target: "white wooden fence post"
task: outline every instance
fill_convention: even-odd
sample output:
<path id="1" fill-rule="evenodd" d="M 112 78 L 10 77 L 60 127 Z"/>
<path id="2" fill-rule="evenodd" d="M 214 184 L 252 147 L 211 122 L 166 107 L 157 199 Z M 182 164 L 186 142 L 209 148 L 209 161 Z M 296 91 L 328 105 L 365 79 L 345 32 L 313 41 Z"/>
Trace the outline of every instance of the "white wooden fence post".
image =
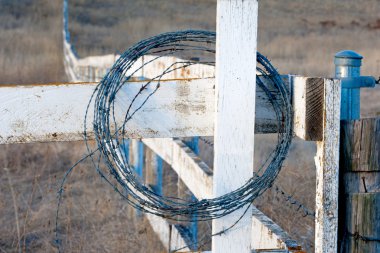
<path id="1" fill-rule="evenodd" d="M 322 140 L 317 142 L 317 154 L 315 158 L 316 167 L 317 171 L 316 176 L 316 209 L 315 232 L 315 252 L 318 253 L 338 252 L 338 196 L 339 174 L 339 151 L 340 129 L 340 104 L 341 90 L 339 80 L 325 79 L 324 83 L 323 127 Z"/>
<path id="2" fill-rule="evenodd" d="M 253 169 L 255 110 L 256 63 L 258 0 L 217 0 L 217 32 L 216 55 L 216 98 L 215 131 L 214 135 L 215 141 L 214 171 L 213 192 L 214 196 L 220 196 L 240 187 L 252 177 Z M 250 209 L 234 228 L 213 238 L 212 247 L 212 253 L 233 252 L 246 253 L 251 252 L 251 231 L 252 211 Z M 213 234 L 228 228 L 240 218 L 246 209 L 245 207 L 229 215 L 213 221 Z"/>

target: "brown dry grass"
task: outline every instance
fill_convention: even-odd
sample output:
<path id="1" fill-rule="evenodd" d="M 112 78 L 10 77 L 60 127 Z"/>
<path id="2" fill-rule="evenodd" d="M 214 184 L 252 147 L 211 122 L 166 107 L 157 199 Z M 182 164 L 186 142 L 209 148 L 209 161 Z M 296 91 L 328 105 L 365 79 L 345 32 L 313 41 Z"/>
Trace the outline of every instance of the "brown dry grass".
<path id="1" fill-rule="evenodd" d="M 380 76 L 380 27 L 379 22 L 380 5 L 377 0 L 353 1 L 324 0 L 320 1 L 285 0 L 279 1 L 269 0 L 260 2 L 259 31 L 259 50 L 270 58 L 281 73 L 333 76 L 333 56 L 338 50 L 349 49 L 356 50 L 364 56 L 363 74 Z M 84 153 L 83 143 L 51 143 L 27 145 L 4 145 L 0 155 L 0 252 L 17 252 L 20 248 L 26 252 L 54 252 L 53 235 L 57 185 L 65 170 Z M 215 14 L 216 0 L 155 0 L 133 1 L 115 0 L 101 1 L 79 0 L 70 2 L 70 27 L 73 42 L 82 56 L 123 51 L 137 41 L 162 32 L 184 29 L 200 29 L 215 30 Z M 100 179 L 89 164 L 84 162 L 69 181 L 61 218 L 60 232 L 64 235 L 62 243 L 66 252 L 151 252 L 162 247 L 144 220 L 134 220 L 133 216 L 128 215 L 129 209 Z M 27 83 L 65 81 L 62 59 L 61 16 L 61 2 L 45 0 L 21 1 L 0 0 L 0 83 Z M 315 172 L 313 157 L 315 150 L 314 144 L 295 141 L 285 166 L 276 183 L 310 208 L 314 207 Z M 305 218 L 273 191 L 269 191 L 254 203 L 309 249 L 313 249 L 313 219 Z M 363 91 L 363 115 L 380 114 L 379 90 L 375 91 Z M 256 162 L 264 158 L 270 148 L 273 136 L 256 136 Z M 12 199 L 11 184 L 14 190 L 17 209 L 17 219 Z M 212 159 L 205 157 L 211 165 Z M 16 224 L 18 219 L 19 237 Z M 9 168 L 8 174 L 3 168 Z"/>
<path id="2" fill-rule="evenodd" d="M 20 83 L 55 82 L 65 80 L 63 67 L 62 54 L 62 34 L 61 29 L 62 25 L 60 4 L 57 4 L 58 1 L 41 0 L 35 1 L 17 1 L 1 0 L 0 3 L 0 72 L 0 83 Z"/>
<path id="3" fill-rule="evenodd" d="M 52 143 L 3 145 L 0 155 L 0 225 L 0 252 L 58 252 L 54 242 L 55 219 L 57 204 L 57 190 L 66 170 L 85 153 L 85 146 L 81 141 L 71 143 Z M 100 178 L 89 161 L 81 163 L 75 170 L 65 187 L 65 192 L 59 218 L 59 232 L 61 243 L 61 251 L 66 252 L 163 252 L 163 247 L 144 218 L 137 218 L 129 206 L 109 187 Z M 18 216 L 16 220 L 12 197 L 16 199 Z M 18 236 L 16 222 L 20 224 L 20 237 Z M 4 172 L 3 168 L 9 168 L 9 173 Z M 12 187 L 14 191 L 13 197 L 11 189 Z"/>

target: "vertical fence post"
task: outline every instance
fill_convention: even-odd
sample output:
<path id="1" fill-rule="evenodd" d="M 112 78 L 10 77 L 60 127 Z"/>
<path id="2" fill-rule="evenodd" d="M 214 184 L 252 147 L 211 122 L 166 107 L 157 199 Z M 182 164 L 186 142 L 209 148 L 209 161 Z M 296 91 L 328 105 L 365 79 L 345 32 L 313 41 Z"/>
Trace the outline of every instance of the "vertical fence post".
<path id="1" fill-rule="evenodd" d="M 161 157 L 157 155 L 155 155 L 156 163 L 156 181 L 155 190 L 157 194 L 162 195 L 163 193 L 163 188 L 162 190 L 163 184 L 163 161 Z"/>
<path id="2" fill-rule="evenodd" d="M 69 43 L 70 41 L 70 34 L 68 28 L 68 22 L 69 18 L 68 8 L 68 0 L 64 0 L 63 3 L 63 33 L 65 41 Z"/>
<path id="3" fill-rule="evenodd" d="M 365 238 L 379 238 L 380 234 L 380 226 L 378 225 L 380 217 L 380 194 L 376 192 L 380 181 L 380 157 L 379 153 L 380 141 L 380 123 L 379 119 L 360 119 L 360 87 L 374 87 L 375 82 L 373 77 L 364 77 L 360 76 L 360 69 L 363 57 L 355 52 L 351 51 L 343 51 L 335 54 L 336 76 L 348 84 L 342 84 L 342 111 L 341 119 L 344 120 L 341 124 L 341 130 L 340 174 L 339 229 L 340 249 L 348 253 L 371 252 L 378 252 L 380 248 L 379 242 L 371 241 L 365 241 Z"/>
<path id="4" fill-rule="evenodd" d="M 337 252 L 338 246 L 338 196 L 339 174 L 339 149 L 340 127 L 340 98 L 341 96 L 340 81 L 332 79 L 324 79 L 324 88 L 323 95 L 324 99 L 323 108 L 323 124 L 322 141 L 317 141 L 317 153 L 315 158 L 316 168 L 316 207 L 315 230 L 315 253 L 322 253 Z"/>
<path id="5" fill-rule="evenodd" d="M 335 55 L 335 74 L 336 78 L 359 77 L 360 73 L 361 62 L 363 57 L 355 52 L 348 50 L 346 51 L 341 51 Z M 350 88 L 342 87 L 341 92 L 341 120 L 360 119 L 360 87 L 354 87 Z"/>
<path id="6" fill-rule="evenodd" d="M 343 121 L 341 124 L 341 145 L 340 164 L 341 182 L 340 209 L 339 213 L 340 217 L 340 246 L 341 252 L 350 253 L 375 252 L 380 252 L 380 118 L 368 118 L 364 119 L 351 121 Z"/>
<path id="7" fill-rule="evenodd" d="M 192 218 L 194 220 L 189 224 L 189 228 L 192 238 L 192 246 L 191 248 L 195 249 L 197 248 L 198 234 L 198 223 L 196 220 L 197 218 L 194 214 Z M 199 137 L 192 137 L 190 141 L 185 141 L 188 147 L 197 155 L 199 155 Z M 189 201 L 194 201 L 197 199 L 196 198 L 192 193 L 191 196 L 189 199 Z M 179 183 L 178 185 L 179 189 L 181 187 L 181 183 Z"/>
<path id="8" fill-rule="evenodd" d="M 198 234 L 198 222 L 196 221 L 197 217 L 194 215 L 192 216 L 193 220 L 195 220 L 190 223 L 190 230 L 192 238 L 192 248 L 196 249 L 197 248 Z M 191 148 L 193 152 L 197 155 L 199 155 L 199 137 L 193 137 L 192 139 Z M 195 201 L 196 199 L 194 195 L 192 193 L 191 200 L 191 201 Z"/>
<path id="9" fill-rule="evenodd" d="M 216 82 L 215 93 L 216 97 L 215 130 L 214 136 L 215 144 L 213 187 L 213 195 L 217 197 L 236 189 L 244 184 L 251 178 L 253 173 L 254 147 L 255 104 L 257 32 L 258 0 L 217 0 L 217 7 L 216 68 Z M 212 253 L 219 253 L 228 252 L 251 253 L 252 210 L 246 206 L 220 219 L 213 220 L 212 228 L 213 234 L 223 231 L 231 226 L 240 218 L 239 222 L 230 230 L 213 237 L 212 246 Z"/>
<path id="10" fill-rule="evenodd" d="M 162 195 L 162 187 L 163 165 L 163 161 L 160 156 L 156 155 L 152 150 L 148 148 L 145 153 L 145 180 L 147 185 L 152 188 L 154 192 L 160 195 Z"/>
<path id="11" fill-rule="evenodd" d="M 139 140 L 132 140 L 131 142 L 130 163 L 133 167 L 135 169 L 136 175 L 140 178 L 138 179 L 143 180 L 143 176 L 144 158 L 144 148 L 143 143 Z M 137 215 L 140 216 L 141 216 L 141 212 L 139 211 L 137 211 Z"/>

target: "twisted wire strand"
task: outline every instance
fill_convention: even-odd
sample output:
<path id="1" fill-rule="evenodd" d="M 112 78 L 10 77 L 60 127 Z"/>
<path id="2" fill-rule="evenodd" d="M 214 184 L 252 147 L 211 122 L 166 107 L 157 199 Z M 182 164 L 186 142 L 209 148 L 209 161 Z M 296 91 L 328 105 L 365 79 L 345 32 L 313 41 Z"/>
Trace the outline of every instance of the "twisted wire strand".
<path id="1" fill-rule="evenodd" d="M 289 203 L 296 208 L 296 211 L 301 212 L 303 213 L 303 217 L 310 217 L 315 218 L 316 213 L 314 212 L 316 211 L 311 210 L 291 195 L 287 193 L 282 189 L 276 185 L 273 186 L 275 187 L 272 187 L 278 195 L 282 196 L 282 197 L 284 201 Z"/>
<path id="2" fill-rule="evenodd" d="M 188 202 L 177 198 L 172 198 L 159 195 L 141 183 L 126 159 L 120 153 L 118 149 L 125 141 L 129 122 L 133 117 L 137 117 L 138 113 L 145 104 L 155 93 L 160 87 L 161 81 L 167 74 L 180 68 L 186 68 L 195 64 L 200 64 L 214 65 L 212 58 L 215 53 L 215 32 L 189 30 L 162 34 L 140 42 L 122 54 L 110 71 L 97 86 L 91 99 L 89 105 L 94 103 L 94 119 L 92 126 L 94 130 L 97 147 L 102 157 L 105 169 L 95 159 L 91 159 L 103 178 L 107 174 L 116 180 L 117 184 L 108 181 L 121 196 L 136 209 L 170 219 L 190 221 L 196 220 L 203 221 L 222 217 L 250 204 L 256 198 L 272 185 L 281 168 L 282 163 L 286 157 L 292 138 L 292 113 L 289 92 L 277 71 L 263 55 L 257 54 L 258 68 L 257 84 L 266 94 L 276 114 L 278 122 L 278 144 L 269 164 L 261 174 L 255 174 L 241 187 L 225 195 L 211 199 L 205 199 Z M 138 93 L 134 96 L 125 113 L 124 121 L 121 125 L 116 121 L 115 110 L 115 102 L 119 91 L 126 85 L 128 80 L 140 69 L 153 61 L 145 63 L 131 74 L 132 67 L 139 58 L 145 55 L 159 54 L 156 58 L 175 55 L 179 53 L 187 53 L 193 56 L 194 52 L 201 54 L 203 60 L 195 62 L 190 60 L 181 60 L 170 66 L 161 74 L 143 83 Z M 87 128 L 89 128 L 87 120 L 87 110 L 85 122 L 85 139 L 87 140 Z M 121 192 L 128 192 L 129 198 L 125 195 Z M 269 84 L 263 79 L 270 80 Z M 88 151 L 93 152 L 89 146 Z M 92 109 L 88 106 L 88 110 Z"/>

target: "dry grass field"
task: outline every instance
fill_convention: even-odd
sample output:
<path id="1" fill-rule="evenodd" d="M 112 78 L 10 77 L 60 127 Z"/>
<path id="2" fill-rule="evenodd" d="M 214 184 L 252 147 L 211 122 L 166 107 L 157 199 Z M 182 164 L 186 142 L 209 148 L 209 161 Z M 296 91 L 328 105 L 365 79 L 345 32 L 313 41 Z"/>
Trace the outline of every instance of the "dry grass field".
<path id="1" fill-rule="evenodd" d="M 268 56 L 281 73 L 334 76 L 333 55 L 343 49 L 355 49 L 364 56 L 363 75 L 380 76 L 380 0 L 346 1 L 330 0 L 312 1 L 290 0 L 260 0 L 259 21 L 259 51 Z M 0 252 L 56 252 L 54 232 L 58 185 L 66 170 L 86 152 L 82 142 L 69 143 L 3 145 L 0 154 Z M 70 28 L 72 40 L 80 56 L 85 56 L 121 52 L 141 39 L 163 32 L 185 29 L 200 29 L 215 30 L 216 0 L 145 0 L 137 1 L 111 0 L 103 1 L 77 0 L 70 3 Z M 61 211 L 59 231 L 64 252 L 162 252 L 163 248 L 144 219 L 136 219 L 127 205 L 107 186 L 100 180 L 90 163 L 84 162 L 71 176 L 66 187 L 64 202 Z M 61 82 L 66 80 L 63 69 L 62 46 L 62 29 L 61 0 L 0 0 L 0 84 L 13 83 Z M 277 182 L 280 187 L 310 208 L 314 208 L 315 170 L 313 159 L 316 145 L 295 140 L 289 156 Z M 305 216 L 273 190 L 269 190 L 254 203 L 304 245 L 309 251 L 313 253 L 313 219 Z M 374 91 L 363 91 L 362 115 L 380 115 L 380 90 Z M 273 136 L 256 136 L 256 164 L 265 158 L 273 143 Z"/>

